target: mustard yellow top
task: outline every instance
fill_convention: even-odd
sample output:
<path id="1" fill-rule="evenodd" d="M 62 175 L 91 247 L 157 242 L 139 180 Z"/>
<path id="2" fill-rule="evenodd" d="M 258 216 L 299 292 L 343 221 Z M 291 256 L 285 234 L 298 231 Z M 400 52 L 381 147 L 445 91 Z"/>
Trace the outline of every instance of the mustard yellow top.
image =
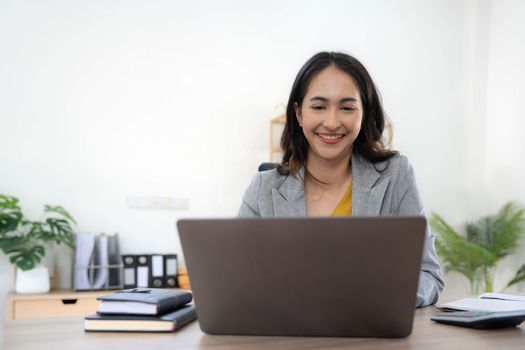
<path id="1" fill-rule="evenodd" d="M 351 182 L 348 188 L 340 201 L 337 206 L 334 210 L 332 214 L 332 216 L 351 216 L 352 214 L 352 182 Z"/>

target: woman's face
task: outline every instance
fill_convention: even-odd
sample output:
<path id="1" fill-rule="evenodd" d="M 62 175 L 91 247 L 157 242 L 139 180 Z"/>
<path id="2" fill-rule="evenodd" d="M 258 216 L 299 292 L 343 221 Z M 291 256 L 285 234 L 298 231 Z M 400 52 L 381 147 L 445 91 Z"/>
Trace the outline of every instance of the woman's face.
<path id="1" fill-rule="evenodd" d="M 308 158 L 312 156 L 320 159 L 329 161 L 346 160 L 352 152 L 353 144 L 359 133 L 363 116 L 362 104 L 359 91 L 352 77 L 332 64 L 317 74 L 311 81 L 304 99 L 300 108 L 297 104 L 294 106 L 297 119 L 309 144 Z"/>

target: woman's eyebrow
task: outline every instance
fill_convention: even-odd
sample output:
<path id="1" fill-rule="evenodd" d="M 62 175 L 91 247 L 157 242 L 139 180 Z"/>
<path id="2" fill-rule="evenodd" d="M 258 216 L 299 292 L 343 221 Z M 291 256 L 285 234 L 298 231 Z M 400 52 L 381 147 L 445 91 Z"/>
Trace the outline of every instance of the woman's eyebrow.
<path id="1" fill-rule="evenodd" d="M 357 102 L 357 99 L 353 97 L 346 97 L 339 100 L 340 103 L 349 102 Z"/>
<path id="2" fill-rule="evenodd" d="M 353 97 L 344 97 L 339 100 L 339 103 L 350 102 L 357 102 L 357 99 Z M 324 102 L 328 102 L 329 100 L 328 98 L 320 96 L 315 96 L 311 98 L 308 100 L 312 101 L 316 100 Z"/>
<path id="3" fill-rule="evenodd" d="M 328 99 L 328 98 L 320 96 L 315 96 L 311 98 L 310 97 L 310 101 L 318 100 L 324 102 L 330 101 Z"/>

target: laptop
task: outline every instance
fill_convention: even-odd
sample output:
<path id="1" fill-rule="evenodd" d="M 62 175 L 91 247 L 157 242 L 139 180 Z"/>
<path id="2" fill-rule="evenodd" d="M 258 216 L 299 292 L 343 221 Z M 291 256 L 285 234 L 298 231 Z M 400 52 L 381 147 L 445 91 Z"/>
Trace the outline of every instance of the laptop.
<path id="1" fill-rule="evenodd" d="M 350 217 L 344 218 L 247 218 L 225 219 L 183 219 L 176 222 L 190 279 L 200 325 L 203 332 L 210 334 L 239 335 L 355 337 L 404 337 L 411 334 L 425 233 L 426 221 L 423 217 Z"/>

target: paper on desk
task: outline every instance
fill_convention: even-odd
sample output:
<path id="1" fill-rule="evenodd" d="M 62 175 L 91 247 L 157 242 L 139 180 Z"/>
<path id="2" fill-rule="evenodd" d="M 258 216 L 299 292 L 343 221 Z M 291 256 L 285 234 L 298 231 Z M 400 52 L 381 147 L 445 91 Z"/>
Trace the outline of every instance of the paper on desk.
<path id="1" fill-rule="evenodd" d="M 521 301 L 509 300 L 483 299 L 479 298 L 464 298 L 451 302 L 442 304 L 437 307 L 441 308 L 452 309 L 456 310 L 469 311 L 491 311 L 495 312 L 500 311 L 512 311 L 525 310 L 525 302 Z"/>
<path id="2" fill-rule="evenodd" d="M 515 295 L 499 293 L 492 293 L 488 292 L 480 295 L 479 298 L 484 299 L 494 299 L 501 300 L 518 301 L 525 302 L 525 296 L 521 295 Z"/>

